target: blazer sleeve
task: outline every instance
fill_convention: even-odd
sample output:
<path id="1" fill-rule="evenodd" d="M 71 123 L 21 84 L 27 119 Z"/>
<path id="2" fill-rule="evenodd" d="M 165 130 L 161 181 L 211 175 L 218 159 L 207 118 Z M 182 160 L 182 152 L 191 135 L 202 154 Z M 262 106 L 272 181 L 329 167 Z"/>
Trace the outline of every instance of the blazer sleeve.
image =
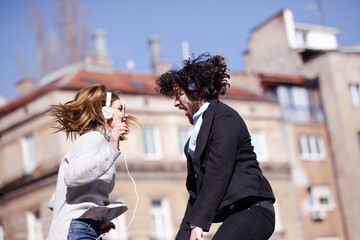
<path id="1" fill-rule="evenodd" d="M 94 181 L 99 178 L 109 170 L 120 154 L 119 150 L 106 140 L 104 136 L 100 132 L 92 131 L 94 132 L 87 133 L 81 136 L 67 155 L 66 158 L 68 165 L 65 171 L 65 175 L 64 179 L 65 183 L 68 187 L 75 187 L 84 185 Z"/>
<path id="2" fill-rule="evenodd" d="M 229 109 L 225 109 L 225 110 L 217 112 L 214 118 L 212 129 L 209 136 L 209 147 L 208 158 L 205 159 L 206 163 L 205 170 L 202 183 L 201 188 L 190 212 L 188 216 L 188 221 L 193 224 L 202 228 L 206 231 L 209 231 L 219 205 L 225 193 L 233 172 L 235 163 L 237 148 L 239 141 L 241 130 L 244 126 L 242 119 L 232 111 Z"/>

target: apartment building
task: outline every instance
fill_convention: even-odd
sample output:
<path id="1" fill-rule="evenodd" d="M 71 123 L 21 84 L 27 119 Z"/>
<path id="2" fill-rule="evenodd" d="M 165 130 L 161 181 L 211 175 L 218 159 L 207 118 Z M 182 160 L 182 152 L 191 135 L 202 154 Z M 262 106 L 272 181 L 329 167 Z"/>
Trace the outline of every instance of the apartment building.
<path id="1" fill-rule="evenodd" d="M 50 197 L 55 188 L 58 166 L 63 156 L 71 144 L 71 140 L 67 140 L 64 133 L 54 133 L 48 113 L 52 104 L 64 103 L 72 99 L 78 90 L 95 83 L 105 84 L 111 91 L 119 91 L 122 99 L 126 105 L 128 113 L 137 117 L 142 124 L 142 128 L 132 130 L 127 141 L 121 143 L 122 154 L 117 161 L 117 178 L 114 191 L 111 195 L 111 201 L 121 201 L 127 204 L 129 208 L 128 212 L 116 219 L 115 224 L 119 227 L 107 235 L 104 239 L 174 239 L 184 212 L 188 196 L 185 186 L 186 170 L 186 162 L 182 151 L 192 129 L 187 119 L 182 112 L 173 107 L 173 100 L 163 97 L 155 91 L 155 75 L 118 72 L 113 71 L 109 66 L 101 65 L 94 67 L 94 61 L 65 67 L 43 78 L 42 85 L 29 91 L 29 79 L 24 80 L 26 87 L 20 85 L 18 89 L 26 89 L 27 93 L 0 108 L 0 238 L 5 239 L 45 239 L 51 222 L 51 212 L 47 206 Z M 287 239 L 288 235 L 295 239 L 300 239 L 300 230 L 296 221 L 295 196 L 292 191 L 291 172 L 283 146 L 285 142 L 282 131 L 281 111 L 277 102 L 265 96 L 233 86 L 222 100 L 237 110 L 247 122 L 262 169 L 271 183 L 278 198 L 276 205 L 278 215 L 276 231 L 272 239 Z M 205 238 L 210 239 L 218 226 L 215 224 Z M 127 167 L 136 183 L 136 189 L 126 171 Z"/>
<path id="2" fill-rule="evenodd" d="M 290 136 L 297 145 L 294 152 L 301 152 L 300 156 L 292 156 L 301 160 L 300 165 L 304 174 L 297 174 L 294 167 L 294 176 L 305 175 L 304 182 L 309 184 L 308 194 L 304 193 L 298 196 L 301 202 L 307 194 L 311 200 L 313 195 L 329 195 L 332 191 L 333 199 L 321 200 L 335 205 L 329 208 L 337 209 L 340 214 L 330 227 L 321 227 L 319 222 L 312 224 L 304 222 L 305 239 L 358 239 L 360 232 L 359 227 L 360 213 L 358 205 L 360 193 L 360 188 L 355 187 L 354 183 L 359 181 L 360 158 L 359 123 L 359 91 L 360 73 L 358 68 L 360 61 L 359 47 L 345 47 L 338 44 L 336 37 L 339 31 L 335 28 L 295 22 L 291 10 L 285 9 L 253 30 L 249 44 L 249 49 L 244 56 L 246 64 L 245 73 L 251 74 L 269 75 L 278 79 L 273 92 L 277 98 L 282 109 L 285 125 L 293 129 Z M 319 233 L 319 227 L 323 230 L 331 228 L 338 231 L 339 235 L 331 234 L 323 238 L 318 238 L 313 232 Z M 299 124 L 299 120 L 309 119 L 317 116 L 322 121 L 308 122 L 308 127 Z M 262 78 L 262 85 L 267 90 L 269 76 Z M 322 113 L 313 115 L 312 111 L 318 109 L 313 107 L 313 103 L 320 107 Z M 301 111 L 299 119 L 299 111 L 293 112 L 294 107 L 298 109 L 310 107 L 307 113 Z M 312 148 L 316 150 L 318 156 L 314 158 Z M 312 191 L 312 184 L 316 185 L 318 190 Z M 326 168 L 320 167 L 321 164 L 328 164 Z M 325 185 L 329 186 L 326 191 Z"/>
<path id="3" fill-rule="evenodd" d="M 244 73 L 231 73 L 231 88 L 221 100 L 237 110 L 246 122 L 263 172 L 272 185 L 276 198 L 277 224 L 272 239 L 313 240 L 332 240 L 355 239 L 358 235 L 359 213 L 357 204 L 360 190 L 355 186 L 359 176 L 360 127 L 358 122 L 360 101 L 359 60 L 357 49 L 340 48 L 336 41 L 337 29 L 294 22 L 291 11 L 286 9 L 253 30 L 245 58 L 246 68 Z M 183 216 L 188 196 L 185 188 L 186 162 L 182 150 L 192 128 L 184 114 L 173 107 L 173 101 L 158 94 L 155 90 L 155 78 L 170 66 L 159 58 L 159 41 L 154 37 L 152 51 L 154 74 L 142 74 L 134 72 L 116 72 L 112 67 L 112 59 L 100 51 L 85 57 L 83 61 L 60 69 L 42 78 L 40 86 L 33 87 L 30 79 L 24 79 L 18 83 L 19 98 L 0 107 L 0 239 L 45 239 L 51 222 L 51 212 L 47 206 L 50 197 L 55 188 L 58 167 L 61 159 L 71 144 L 64 133 L 53 133 L 49 112 L 51 104 L 63 103 L 72 99 L 78 90 L 95 83 L 105 84 L 111 91 L 120 91 L 121 98 L 126 104 L 127 112 L 140 120 L 142 127 L 131 131 L 129 139 L 121 143 L 122 154 L 117 161 L 117 179 L 110 201 L 121 201 L 128 205 L 129 210 L 113 222 L 118 226 L 103 239 L 162 240 L 173 239 Z M 219 224 L 215 224 L 204 237 L 210 240 Z M 127 167 L 136 183 L 136 189 L 127 172 Z M 104 44 L 104 39 L 97 40 Z"/>
<path id="4" fill-rule="evenodd" d="M 285 147 L 288 149 L 288 159 L 292 166 L 292 176 L 294 187 L 297 193 L 298 207 L 298 213 L 302 221 L 304 239 L 327 239 L 331 237 L 334 239 L 345 239 L 343 224 L 341 218 L 341 210 L 337 186 L 335 180 L 334 169 L 330 143 L 320 99 L 317 81 L 313 79 L 305 79 L 302 77 L 278 76 L 262 75 L 261 82 L 265 93 L 276 97 L 281 107 L 284 124 L 283 125 L 286 141 Z"/>

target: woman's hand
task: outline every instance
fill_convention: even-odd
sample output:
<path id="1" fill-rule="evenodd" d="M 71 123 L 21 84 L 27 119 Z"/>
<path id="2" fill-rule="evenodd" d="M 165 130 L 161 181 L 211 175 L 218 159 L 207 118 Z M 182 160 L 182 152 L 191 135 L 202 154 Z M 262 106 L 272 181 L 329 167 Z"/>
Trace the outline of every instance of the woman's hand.
<path id="1" fill-rule="evenodd" d="M 103 225 L 101 225 L 101 234 L 108 233 L 111 229 L 115 229 L 115 225 L 111 222 Z"/>
<path id="2" fill-rule="evenodd" d="M 205 240 L 205 238 L 203 238 L 203 229 L 199 227 L 194 227 L 191 232 L 190 240 Z"/>
<path id="3" fill-rule="evenodd" d="M 118 149 L 119 149 L 119 140 L 121 135 L 126 134 L 127 134 L 129 130 L 128 125 L 124 122 L 120 122 L 113 126 L 113 128 L 110 137 L 110 143 L 115 147 Z"/>

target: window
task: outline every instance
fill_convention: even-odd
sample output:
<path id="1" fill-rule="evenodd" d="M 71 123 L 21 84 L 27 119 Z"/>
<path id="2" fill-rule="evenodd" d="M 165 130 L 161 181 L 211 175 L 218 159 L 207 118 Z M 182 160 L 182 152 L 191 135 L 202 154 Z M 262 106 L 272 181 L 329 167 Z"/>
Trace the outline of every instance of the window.
<path id="1" fill-rule="evenodd" d="M 187 128 L 179 128 L 178 132 L 179 138 L 179 147 L 180 153 L 182 158 L 185 159 L 184 148 L 185 145 L 189 138 L 191 134 L 191 131 Z"/>
<path id="2" fill-rule="evenodd" d="M 323 138 L 321 136 L 309 135 L 300 135 L 299 137 L 299 141 L 301 157 L 304 160 L 323 160 L 326 158 L 326 154 L 325 149 Z"/>
<path id="3" fill-rule="evenodd" d="M 126 224 L 125 215 L 123 214 L 113 220 L 112 222 L 115 224 L 116 228 L 111 230 L 109 233 L 107 233 L 103 239 L 106 240 L 128 240 L 128 234 L 126 230 L 127 225 Z"/>
<path id="4" fill-rule="evenodd" d="M 273 231 L 278 232 L 283 232 L 284 230 L 284 228 L 281 221 L 280 220 L 280 214 L 278 206 L 278 204 L 276 201 L 274 205 L 275 213 L 276 213 L 275 216 L 275 230 Z"/>
<path id="5" fill-rule="evenodd" d="M 159 132 L 157 128 L 148 126 L 143 128 L 144 141 L 145 147 L 146 158 L 149 159 L 153 160 L 157 160 L 161 158 L 161 145 Z"/>
<path id="6" fill-rule="evenodd" d="M 282 110 L 284 119 L 285 121 L 298 122 L 309 122 L 311 114 L 310 109 L 309 98 L 307 89 L 303 87 L 295 86 L 284 86 L 282 85 L 277 87 L 277 94 L 278 100 Z"/>
<path id="7" fill-rule="evenodd" d="M 315 238 L 313 239 L 315 240 L 341 240 L 340 237 L 317 237 Z"/>
<path id="8" fill-rule="evenodd" d="M 2 225 L 0 225 L 0 240 L 4 240 L 5 238 L 5 233 Z"/>
<path id="9" fill-rule="evenodd" d="M 303 30 L 297 29 L 296 28 L 295 35 L 296 41 L 298 46 L 301 47 L 302 47 L 306 46 L 307 42 L 307 32 Z"/>
<path id="10" fill-rule="evenodd" d="M 350 98 L 352 105 L 356 106 L 360 106 L 360 84 L 350 84 L 349 88 L 350 92 Z"/>
<path id="11" fill-rule="evenodd" d="M 258 161 L 263 161 L 261 162 L 268 161 L 269 155 L 268 157 L 268 152 L 265 138 L 264 133 L 261 131 L 251 131 L 251 140 L 253 147 L 254 145 L 254 150 L 257 156 Z"/>
<path id="12" fill-rule="evenodd" d="M 23 152 L 24 164 L 24 172 L 27 174 L 31 173 L 36 167 L 37 165 L 36 150 L 35 145 L 35 141 L 33 135 L 30 134 L 22 138 L 21 143 Z"/>
<path id="13" fill-rule="evenodd" d="M 40 212 L 38 211 L 34 211 L 36 212 L 28 212 L 26 213 L 27 225 L 27 239 L 30 240 L 43 240 L 44 238 L 43 239 L 42 223 L 40 217 Z"/>
<path id="14" fill-rule="evenodd" d="M 330 186 L 320 185 L 316 185 L 318 186 L 313 186 L 309 188 L 309 199 L 311 208 L 309 208 L 313 211 L 314 210 L 331 211 L 335 209 L 335 204 L 331 188 Z"/>
<path id="15" fill-rule="evenodd" d="M 150 212 L 152 224 L 152 232 L 153 238 L 157 239 L 158 240 L 169 240 L 173 239 L 173 235 L 170 214 L 170 209 L 167 201 L 163 199 L 164 200 L 156 200 L 152 201 L 152 204 Z"/>

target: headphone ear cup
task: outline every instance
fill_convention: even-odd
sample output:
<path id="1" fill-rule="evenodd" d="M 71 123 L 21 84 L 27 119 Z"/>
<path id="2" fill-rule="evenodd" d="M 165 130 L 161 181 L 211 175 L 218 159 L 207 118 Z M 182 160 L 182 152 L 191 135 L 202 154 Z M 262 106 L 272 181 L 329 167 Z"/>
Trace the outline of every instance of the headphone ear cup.
<path id="1" fill-rule="evenodd" d="M 105 119 L 107 119 L 107 120 L 112 118 L 113 117 L 113 113 L 114 113 L 112 108 L 108 106 L 103 106 L 102 108 L 102 112 Z"/>
<path id="2" fill-rule="evenodd" d="M 189 84 L 187 86 L 189 91 L 195 91 L 196 89 L 196 85 L 194 81 L 192 81 L 189 77 L 185 80 L 187 80 L 187 84 Z"/>
<path id="3" fill-rule="evenodd" d="M 199 94 L 200 85 L 197 81 L 197 83 L 188 77 L 186 80 L 187 80 L 187 82 L 188 86 L 187 84 L 188 89 L 190 92 L 191 93 L 195 95 Z"/>

